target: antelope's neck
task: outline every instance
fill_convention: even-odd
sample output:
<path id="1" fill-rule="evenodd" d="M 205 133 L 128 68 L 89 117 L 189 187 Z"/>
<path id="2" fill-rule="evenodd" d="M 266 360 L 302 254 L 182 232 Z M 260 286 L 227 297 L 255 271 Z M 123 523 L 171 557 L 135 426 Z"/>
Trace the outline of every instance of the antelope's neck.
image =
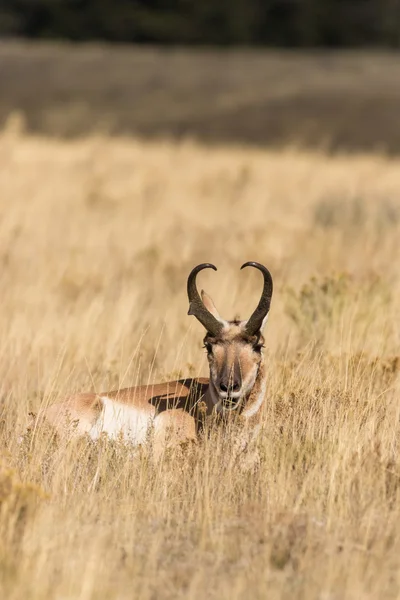
<path id="1" fill-rule="evenodd" d="M 259 417 L 264 400 L 266 389 L 266 377 L 263 361 L 260 365 L 255 382 L 249 395 L 246 401 L 245 406 L 241 413 L 241 417 L 246 420 L 255 420 Z"/>

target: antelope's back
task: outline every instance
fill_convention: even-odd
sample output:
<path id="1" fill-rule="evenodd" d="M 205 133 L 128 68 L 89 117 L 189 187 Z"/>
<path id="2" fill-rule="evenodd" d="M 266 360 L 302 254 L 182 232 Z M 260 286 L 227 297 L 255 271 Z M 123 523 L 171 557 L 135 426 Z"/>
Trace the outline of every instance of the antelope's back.
<path id="1" fill-rule="evenodd" d="M 196 407 L 198 403 L 208 390 L 209 378 L 190 378 L 167 382 L 160 384 L 152 384 L 116 390 L 99 394 L 99 398 L 107 398 L 114 401 L 136 407 L 141 410 L 153 412 L 154 408 L 154 414 L 159 414 L 167 410 L 176 409 L 182 409 L 188 412 L 192 412 Z"/>

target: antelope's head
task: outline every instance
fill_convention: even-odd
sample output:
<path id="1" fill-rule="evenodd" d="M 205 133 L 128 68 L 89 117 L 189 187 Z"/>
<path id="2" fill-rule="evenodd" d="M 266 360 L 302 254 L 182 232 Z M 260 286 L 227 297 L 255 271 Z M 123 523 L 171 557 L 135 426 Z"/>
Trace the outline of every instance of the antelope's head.
<path id="1" fill-rule="evenodd" d="M 209 263 L 201 264 L 194 268 L 188 277 L 187 288 L 190 306 L 188 314 L 195 316 L 205 328 L 207 332 L 204 341 L 210 368 L 210 385 L 213 399 L 218 412 L 223 412 L 243 409 L 256 381 L 263 362 L 262 350 L 264 343 L 262 331 L 268 317 L 273 289 L 272 277 L 267 268 L 257 262 L 247 262 L 241 268 L 249 266 L 255 267 L 262 272 L 264 280 L 263 291 L 258 305 L 251 317 L 247 320 L 243 321 L 238 320 L 228 321 L 221 318 L 210 296 L 203 291 L 199 294 L 196 285 L 197 273 L 206 268 L 217 270 L 215 266 Z"/>

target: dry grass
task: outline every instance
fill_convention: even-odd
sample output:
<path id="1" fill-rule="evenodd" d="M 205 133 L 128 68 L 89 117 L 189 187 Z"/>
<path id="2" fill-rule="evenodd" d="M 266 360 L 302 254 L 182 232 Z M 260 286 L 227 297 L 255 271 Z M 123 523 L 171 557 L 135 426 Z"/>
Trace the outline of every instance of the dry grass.
<path id="1" fill-rule="evenodd" d="M 0 597 L 10 599 L 228 599 L 300 598 L 326 600 L 396 598 L 400 597 L 399 320 L 400 161 L 376 156 L 331 157 L 316 153 L 202 147 L 193 143 L 150 143 L 93 137 L 71 143 L 16 135 L 10 129 L 0 137 L 1 417 L 0 447 L 3 457 L 0 478 Z M 57 444 L 45 429 L 26 436 L 19 447 L 16 437 L 26 424 L 28 411 L 68 391 L 102 389 L 185 374 L 206 373 L 201 326 L 187 315 L 186 276 L 195 262 L 213 261 L 220 271 L 201 274 L 201 283 L 212 294 L 223 315 L 248 314 L 257 302 L 261 284 L 259 273 L 238 270 L 246 260 L 259 260 L 271 267 L 276 289 L 267 332 L 268 390 L 261 436 L 256 443 L 261 459 L 256 471 L 244 472 L 231 459 L 232 434 L 214 434 L 197 447 L 166 456 L 157 467 L 149 460 L 147 448 L 135 455 L 117 444 Z"/>

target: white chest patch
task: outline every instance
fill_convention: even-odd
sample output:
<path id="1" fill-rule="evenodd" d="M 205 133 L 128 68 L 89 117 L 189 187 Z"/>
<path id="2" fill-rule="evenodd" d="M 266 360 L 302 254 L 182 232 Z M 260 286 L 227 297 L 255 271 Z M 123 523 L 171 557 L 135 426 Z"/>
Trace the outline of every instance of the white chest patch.
<path id="1" fill-rule="evenodd" d="M 134 445 L 138 445 L 144 442 L 149 429 L 154 419 L 154 413 L 141 411 L 135 407 L 114 401 L 103 395 L 101 399 L 103 405 L 103 409 L 95 423 L 92 427 L 89 432 L 90 437 L 94 440 L 98 439 L 102 433 L 107 434 L 110 439 L 116 439 L 121 436 L 125 441 Z"/>

